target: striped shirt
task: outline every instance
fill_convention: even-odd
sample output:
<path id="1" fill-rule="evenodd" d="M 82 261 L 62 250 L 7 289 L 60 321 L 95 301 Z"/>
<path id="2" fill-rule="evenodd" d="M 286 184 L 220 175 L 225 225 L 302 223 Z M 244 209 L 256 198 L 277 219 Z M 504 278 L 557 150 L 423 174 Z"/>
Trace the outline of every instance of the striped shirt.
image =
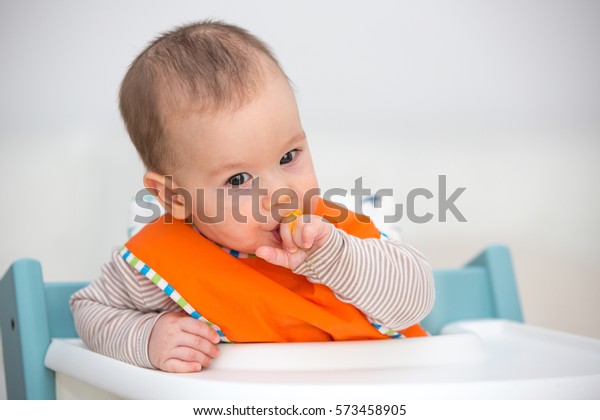
<path id="1" fill-rule="evenodd" d="M 313 253 L 293 272 L 306 276 L 309 281 L 325 285 L 333 291 L 338 299 L 351 304 L 363 312 L 370 322 L 392 330 L 401 330 L 421 321 L 432 308 L 434 297 L 433 275 L 429 265 L 421 254 L 412 247 L 393 240 L 360 239 L 332 227 L 332 233 L 324 245 Z M 76 328 L 82 340 L 93 351 L 137 366 L 153 368 L 148 355 L 148 345 L 153 326 L 162 313 L 183 311 L 173 300 L 153 283 L 126 263 L 115 248 L 110 261 L 103 265 L 99 278 L 73 295 L 70 301 Z"/>

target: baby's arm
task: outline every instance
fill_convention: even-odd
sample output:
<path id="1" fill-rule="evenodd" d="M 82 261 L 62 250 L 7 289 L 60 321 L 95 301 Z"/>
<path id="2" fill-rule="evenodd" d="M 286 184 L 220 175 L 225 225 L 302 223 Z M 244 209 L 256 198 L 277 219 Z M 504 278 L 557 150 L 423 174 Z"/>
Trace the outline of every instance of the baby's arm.
<path id="1" fill-rule="evenodd" d="M 311 248 L 303 249 L 301 240 L 296 239 L 302 234 L 298 231 L 293 237 L 299 249 L 291 254 L 283 226 L 281 235 L 284 240 L 284 249 L 274 249 L 264 250 L 256 254 L 273 263 L 286 266 L 307 277 L 310 281 L 323 284 L 331 288 L 339 299 L 352 304 L 364 313 L 371 322 L 382 325 L 393 330 L 401 330 L 421 321 L 431 309 L 434 299 L 433 275 L 429 265 L 421 254 L 412 247 L 392 240 L 366 239 L 359 239 L 313 217 L 308 222 L 298 221 L 296 230 L 302 230 L 308 225 L 313 225 L 310 231 L 317 239 L 321 237 L 321 243 L 316 242 Z"/>
<path id="2" fill-rule="evenodd" d="M 392 240 L 360 239 L 350 235 L 338 229 L 333 229 L 332 234 L 327 243 L 310 255 L 306 261 L 294 271 L 304 275 L 312 282 L 324 284 L 333 290 L 339 299 L 352 304 L 363 312 L 371 322 L 383 325 L 392 330 L 401 330 L 421 321 L 431 310 L 434 300 L 434 288 L 431 268 L 422 255 L 412 247 Z"/>
<path id="3" fill-rule="evenodd" d="M 218 356 L 218 349 L 213 343 L 219 342 L 218 334 L 203 323 L 192 318 L 181 310 L 172 300 L 150 281 L 136 272 L 119 256 L 118 252 L 114 252 L 112 260 L 103 266 L 101 276 L 90 285 L 74 294 L 71 299 L 71 308 L 73 312 L 77 331 L 82 339 L 90 349 L 99 353 L 137 366 L 160 369 L 173 372 L 188 372 L 200 370 L 201 366 L 207 366 L 212 358 Z"/>

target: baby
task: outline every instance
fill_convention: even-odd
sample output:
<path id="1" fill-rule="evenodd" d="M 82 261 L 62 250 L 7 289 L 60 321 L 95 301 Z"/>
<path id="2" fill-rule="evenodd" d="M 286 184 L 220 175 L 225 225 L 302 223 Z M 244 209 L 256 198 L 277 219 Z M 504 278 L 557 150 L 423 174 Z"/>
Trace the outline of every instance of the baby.
<path id="1" fill-rule="evenodd" d="M 382 237 L 369 219 L 321 199 L 307 140 L 288 78 L 266 45 L 242 28 L 216 21 L 203 21 L 174 29 L 155 40 L 134 60 L 123 80 L 120 93 L 120 110 L 131 138 L 146 167 L 144 183 L 168 212 L 141 230 L 103 266 L 100 278 L 72 296 L 71 305 L 79 335 L 90 349 L 135 365 L 173 372 L 193 372 L 205 367 L 219 354 L 217 343 L 378 339 L 427 335 L 417 324 L 431 309 L 434 298 L 432 271 L 423 256 L 411 247 Z"/>

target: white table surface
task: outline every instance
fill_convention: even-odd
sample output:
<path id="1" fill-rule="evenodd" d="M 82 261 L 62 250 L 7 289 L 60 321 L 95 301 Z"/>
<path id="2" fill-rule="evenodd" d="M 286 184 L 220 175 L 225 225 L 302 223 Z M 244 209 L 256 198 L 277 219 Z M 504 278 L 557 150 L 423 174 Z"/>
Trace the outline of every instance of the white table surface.
<path id="1" fill-rule="evenodd" d="M 346 401 L 353 398 L 372 399 L 473 399 L 600 399 L 600 340 L 577 336 L 503 320 L 480 320 L 454 323 L 446 327 L 440 336 L 409 339 L 350 342 L 260 344 L 221 344 L 221 355 L 210 368 L 194 374 L 174 374 L 135 367 L 92 352 L 79 339 L 54 339 L 47 352 L 46 366 L 56 372 L 58 377 L 67 377 L 122 398 L 133 399 L 341 399 Z"/>

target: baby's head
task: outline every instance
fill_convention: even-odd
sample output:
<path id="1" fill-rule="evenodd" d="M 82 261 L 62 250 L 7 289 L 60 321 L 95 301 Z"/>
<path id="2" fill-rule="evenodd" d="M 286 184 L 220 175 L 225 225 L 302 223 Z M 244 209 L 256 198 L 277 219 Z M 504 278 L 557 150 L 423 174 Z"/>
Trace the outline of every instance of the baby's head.
<path id="1" fill-rule="evenodd" d="M 163 35 L 150 44 L 132 63 L 122 83 L 120 94 L 120 109 L 130 136 L 147 169 L 144 180 L 146 186 L 175 218 L 192 221 L 199 231 L 213 241 L 242 252 L 253 253 L 260 245 L 275 245 L 279 244 L 278 225 L 283 215 L 296 207 L 308 212 L 317 199 L 318 187 L 306 138 L 301 124 L 295 98 L 286 76 L 267 46 L 257 38 L 241 28 L 219 22 L 206 21 L 180 27 Z"/>

